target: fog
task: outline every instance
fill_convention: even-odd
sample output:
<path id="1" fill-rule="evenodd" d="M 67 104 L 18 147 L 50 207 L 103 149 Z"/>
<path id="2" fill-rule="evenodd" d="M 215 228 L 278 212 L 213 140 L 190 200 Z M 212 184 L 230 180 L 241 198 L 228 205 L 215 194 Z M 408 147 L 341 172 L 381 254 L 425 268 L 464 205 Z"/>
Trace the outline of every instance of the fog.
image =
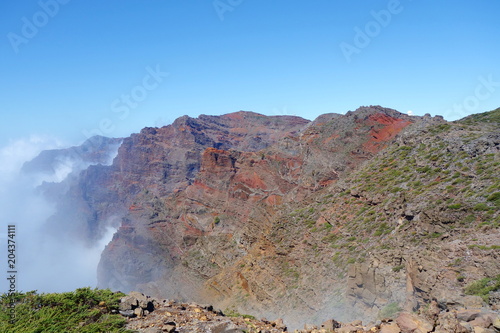
<path id="1" fill-rule="evenodd" d="M 6 240 L 8 225 L 16 225 L 16 251 L 17 291 L 62 292 L 88 286 L 93 287 L 97 286 L 96 271 L 102 250 L 111 239 L 118 226 L 112 218 L 104 224 L 108 226 L 101 239 L 90 247 L 86 244 L 84 239 L 78 239 L 63 232 L 65 228 L 51 233 L 47 232 L 46 220 L 56 212 L 56 204 L 43 197 L 39 187 L 43 182 L 61 182 L 73 172 L 78 172 L 88 165 L 76 160 L 60 160 L 52 173 L 25 174 L 20 172 L 24 162 L 29 161 L 38 155 L 42 150 L 63 148 L 63 144 L 56 139 L 49 137 L 32 136 L 29 138 L 13 141 L 0 148 L 0 243 L 4 253 L 0 252 L 0 264 L 7 273 L 7 251 Z M 8 290 L 7 284 L 2 282 L 0 292 L 2 293 Z M 110 155 L 109 162 L 114 157 Z"/>

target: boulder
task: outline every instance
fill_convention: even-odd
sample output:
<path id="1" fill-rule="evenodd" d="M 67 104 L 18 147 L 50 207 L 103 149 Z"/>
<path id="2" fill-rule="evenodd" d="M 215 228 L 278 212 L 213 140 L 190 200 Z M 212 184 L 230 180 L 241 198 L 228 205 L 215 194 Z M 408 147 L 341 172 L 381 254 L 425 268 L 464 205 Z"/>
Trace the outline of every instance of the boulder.
<path id="1" fill-rule="evenodd" d="M 283 321 L 284 320 L 280 318 L 276 320 L 272 322 L 271 321 L 272 326 L 278 329 L 286 330 L 287 327 L 286 326 Z"/>
<path id="2" fill-rule="evenodd" d="M 396 323 L 391 323 L 387 325 L 383 325 L 380 330 L 380 333 L 400 333 L 401 331 L 399 327 Z"/>
<path id="3" fill-rule="evenodd" d="M 475 333 L 495 333 L 495 330 L 481 327 L 476 326 L 473 328 L 474 332 Z"/>
<path id="4" fill-rule="evenodd" d="M 463 301 L 464 307 L 467 309 L 479 309 L 483 307 L 483 299 L 479 296 L 468 295 L 470 296 L 464 296 Z"/>
<path id="5" fill-rule="evenodd" d="M 138 307 L 138 301 L 134 296 L 128 295 L 121 298 L 119 306 L 119 310 L 125 311 L 130 310 L 132 310 Z"/>
<path id="6" fill-rule="evenodd" d="M 134 297 L 137 301 L 138 306 L 143 309 L 151 312 L 154 308 L 153 300 L 148 296 L 145 296 L 143 293 L 133 291 L 129 293 L 129 297 Z"/>
<path id="7" fill-rule="evenodd" d="M 340 323 L 332 319 L 326 321 L 321 324 L 321 328 L 327 330 L 333 331 L 334 329 L 339 328 L 341 327 Z"/>
<path id="8" fill-rule="evenodd" d="M 468 323 L 472 326 L 475 327 L 489 328 L 492 325 L 494 318 L 493 314 L 489 313 L 482 313 L 477 317 L 473 320 Z"/>
<path id="9" fill-rule="evenodd" d="M 426 333 L 430 332 L 434 329 L 434 325 L 425 320 L 426 319 L 419 318 L 407 312 L 403 312 L 397 317 L 396 322 L 403 333 Z"/>
<path id="10" fill-rule="evenodd" d="M 166 332 L 170 333 L 175 332 L 176 328 L 176 324 L 173 322 L 168 322 L 163 325 L 163 331 Z"/>
<path id="11" fill-rule="evenodd" d="M 138 307 L 133 310 L 135 315 L 140 318 L 144 316 L 144 310 L 140 307 Z"/>
<path id="12" fill-rule="evenodd" d="M 437 321 L 437 326 L 434 333 L 467 333 L 471 331 L 459 322 L 454 312 L 444 312 L 439 314 Z"/>
<path id="13" fill-rule="evenodd" d="M 498 315 L 493 321 L 493 327 L 500 331 L 500 315 Z"/>
<path id="14" fill-rule="evenodd" d="M 463 310 L 459 310 L 456 312 L 456 316 L 459 321 L 469 322 L 480 316 L 481 312 L 481 310 L 477 309 L 467 309 Z"/>

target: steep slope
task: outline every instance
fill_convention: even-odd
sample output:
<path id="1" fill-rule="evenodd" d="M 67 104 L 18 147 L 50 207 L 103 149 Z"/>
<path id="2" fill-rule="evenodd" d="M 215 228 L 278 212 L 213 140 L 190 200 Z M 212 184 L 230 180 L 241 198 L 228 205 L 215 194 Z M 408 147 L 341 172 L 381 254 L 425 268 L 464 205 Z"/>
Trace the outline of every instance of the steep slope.
<path id="1" fill-rule="evenodd" d="M 311 315 L 317 323 L 331 315 L 344 320 L 359 318 L 370 319 L 397 307 L 413 311 L 433 300 L 437 301 L 443 309 L 481 305 L 482 301 L 465 293 L 474 294 L 474 288 L 465 288 L 480 280 L 493 283 L 500 273 L 499 251 L 500 247 L 500 182 L 500 142 L 498 110 L 452 123 L 419 122 L 399 135 L 396 141 L 345 178 L 311 196 L 309 205 L 292 205 L 273 221 L 272 226 L 236 264 L 210 279 L 207 284 L 217 290 L 223 289 L 225 301 L 249 311 L 263 311 L 257 304 L 265 304 L 267 309 L 275 309 L 290 322 L 300 322 Z M 498 293 L 483 297 L 494 308 L 500 308 Z"/>
<path id="2" fill-rule="evenodd" d="M 267 244 L 258 247 L 270 234 L 281 214 L 318 191 L 327 187 L 391 142 L 402 129 L 414 122 L 422 122 L 421 118 L 412 118 L 393 110 L 376 107 L 366 107 L 342 116 L 336 115 L 324 116 L 299 131 L 282 136 L 273 144 L 255 153 L 244 146 L 228 149 L 215 142 L 201 154 L 200 170 L 193 179 L 173 189 L 173 193 L 159 191 L 159 182 L 149 181 L 147 177 L 158 177 L 160 169 L 142 176 L 135 184 L 143 190 L 136 194 L 121 227 L 103 254 L 99 269 L 99 279 L 102 285 L 122 290 L 139 289 L 156 294 L 206 301 L 216 299 L 223 305 L 242 305 L 237 300 L 242 294 L 255 297 L 248 302 L 251 310 L 264 310 L 268 304 L 274 310 L 283 300 L 283 294 L 293 287 L 282 276 L 279 268 L 276 276 L 263 274 L 255 282 L 247 280 L 240 270 L 246 259 L 260 252 L 266 253 Z M 262 262 L 272 268 L 276 263 L 266 257 Z M 125 158 L 119 154 L 115 169 Z M 130 149 L 133 153 L 142 148 L 131 145 Z M 252 283 L 259 289 L 250 293 Z M 275 288 L 274 282 L 280 282 L 279 288 Z M 429 122 L 442 120 L 429 118 Z M 291 307 L 283 306 L 282 311 Z M 263 281 L 270 285 L 261 285 Z"/>

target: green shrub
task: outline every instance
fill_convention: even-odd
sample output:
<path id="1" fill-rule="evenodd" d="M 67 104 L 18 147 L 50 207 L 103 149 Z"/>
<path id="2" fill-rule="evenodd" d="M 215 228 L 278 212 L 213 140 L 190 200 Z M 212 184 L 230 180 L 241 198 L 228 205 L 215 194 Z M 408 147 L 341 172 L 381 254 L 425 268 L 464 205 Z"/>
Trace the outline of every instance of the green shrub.
<path id="1" fill-rule="evenodd" d="M 226 309 L 226 311 L 224 311 L 224 315 L 228 317 L 239 317 L 251 319 L 255 319 L 255 317 L 251 315 L 246 314 L 242 314 L 238 312 L 233 309 Z"/>
<path id="2" fill-rule="evenodd" d="M 474 295 L 482 297 L 485 302 L 489 303 L 489 293 L 495 291 L 500 290 L 500 274 L 496 276 L 491 278 L 485 278 L 474 282 L 468 285 L 465 289 L 465 294 L 470 295 Z"/>
<path id="3" fill-rule="evenodd" d="M 38 294 L 34 291 L 25 293 L 18 293 L 10 295 L 4 294 L 0 297 L 0 331 L 6 333 L 13 332 L 79 332 L 86 333 L 109 332 L 132 332 L 124 328 L 126 321 L 121 315 L 111 314 L 112 310 L 118 309 L 119 299 L 125 295 L 107 290 L 102 290 L 87 288 L 81 288 L 72 292 L 44 294 Z M 16 317 L 12 321 L 9 305 L 14 304 L 13 312 Z"/>
<path id="4" fill-rule="evenodd" d="M 453 204 L 448 206 L 449 209 L 455 209 L 453 210 L 459 209 L 463 206 L 462 205 L 461 203 L 456 203 L 458 204 Z"/>
<path id="5" fill-rule="evenodd" d="M 394 272 L 398 272 L 401 271 L 404 267 L 404 265 L 399 265 L 392 268 L 393 273 Z"/>
<path id="6" fill-rule="evenodd" d="M 490 201 L 500 201 L 500 192 L 496 192 L 488 196 L 487 200 Z"/>
<path id="7" fill-rule="evenodd" d="M 462 219 L 461 223 L 464 224 L 469 224 L 475 221 L 476 219 L 475 215 L 471 214 L 468 215 L 464 218 Z"/>
<path id="8" fill-rule="evenodd" d="M 486 211 L 490 209 L 490 208 L 487 204 L 483 203 L 479 203 L 474 206 L 474 210 L 479 211 Z"/>

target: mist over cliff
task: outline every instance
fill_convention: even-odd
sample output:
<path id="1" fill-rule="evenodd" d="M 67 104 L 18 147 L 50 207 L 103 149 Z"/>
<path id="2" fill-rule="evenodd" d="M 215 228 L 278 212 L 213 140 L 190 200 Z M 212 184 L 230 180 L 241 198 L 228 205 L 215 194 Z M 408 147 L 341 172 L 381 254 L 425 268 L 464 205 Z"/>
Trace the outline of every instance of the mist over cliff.
<path id="1" fill-rule="evenodd" d="M 16 225 L 16 259 L 18 275 L 17 289 L 22 291 L 37 290 L 41 292 L 55 292 L 72 290 L 82 286 L 97 286 L 95 270 L 104 246 L 109 242 L 118 225 L 116 221 L 105 223 L 105 231 L 91 243 L 87 242 L 79 234 L 69 231 L 74 230 L 77 221 L 70 216 L 58 215 L 60 198 L 65 196 L 69 184 L 77 178 L 79 173 L 92 165 L 112 162 L 121 140 L 103 140 L 96 138 L 92 141 L 88 141 L 81 146 L 67 149 L 61 148 L 62 144 L 53 138 L 33 136 L 27 139 L 12 142 L 0 150 L 0 163 L 2 170 L 0 184 L 1 217 L 5 225 Z M 1 231 L 4 238 L 7 230 Z"/>

